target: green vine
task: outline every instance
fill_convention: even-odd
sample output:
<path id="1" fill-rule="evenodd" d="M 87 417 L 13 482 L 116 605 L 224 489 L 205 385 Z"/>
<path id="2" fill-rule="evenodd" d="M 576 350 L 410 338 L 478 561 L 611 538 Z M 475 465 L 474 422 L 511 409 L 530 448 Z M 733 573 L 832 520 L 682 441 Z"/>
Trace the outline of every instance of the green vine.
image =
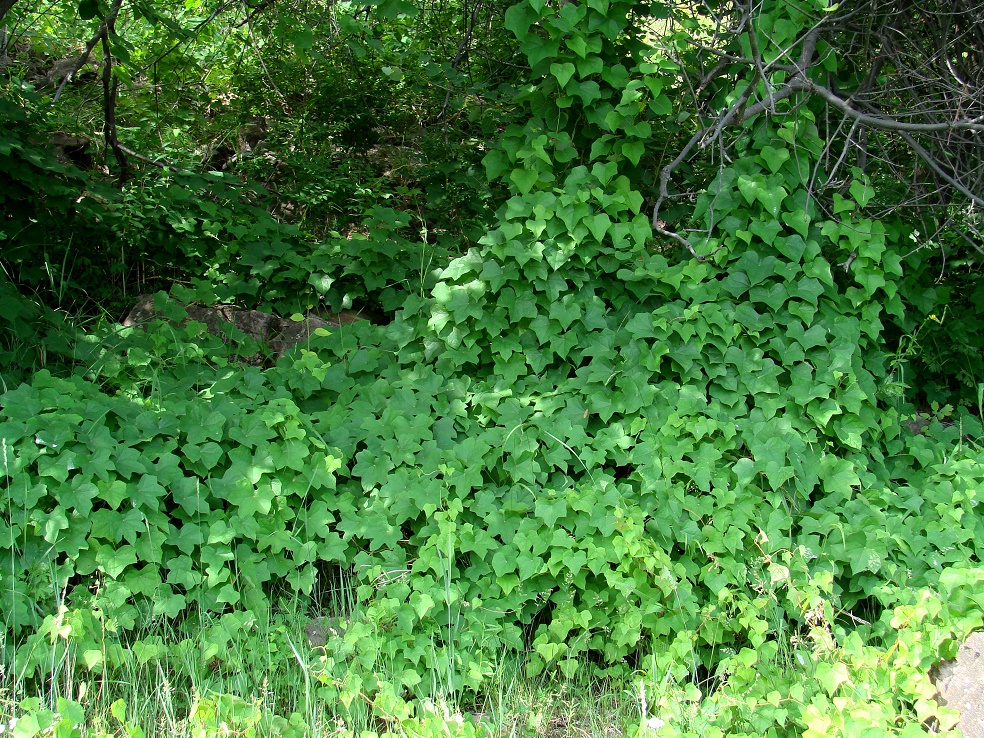
<path id="1" fill-rule="evenodd" d="M 984 522 L 975 500 L 984 478 L 978 418 L 933 418 L 921 434 L 910 433 L 893 404 L 885 323 L 904 319 L 904 224 L 871 214 L 879 192 L 858 166 L 835 194 L 817 187 L 829 156 L 817 98 L 791 94 L 749 114 L 751 94 L 766 101 L 778 79 L 758 73 L 711 93 L 715 109 L 745 108 L 744 116 L 687 122 L 680 47 L 701 28 L 699 18 L 683 18 L 658 49 L 648 36 L 678 13 L 675 6 L 612 0 L 561 3 L 527 0 L 509 8 L 505 21 L 528 61 L 530 82 L 516 97 L 525 121 L 509 125 L 484 163 L 511 191 L 481 246 L 450 262 L 428 294 L 409 294 L 392 324 L 342 329 L 268 371 L 220 366 L 162 397 L 141 400 L 103 394 L 80 379 L 57 380 L 45 374 L 4 397 L 5 568 L 26 573 L 4 592 L 3 613 L 12 632 L 39 625 L 38 582 L 54 570 L 73 607 L 90 601 L 89 576 L 98 575 L 97 599 L 129 628 L 140 615 L 177 617 L 195 607 L 219 611 L 267 606 L 271 581 L 309 593 L 319 564 L 338 564 L 354 576 L 360 626 L 375 628 L 371 652 L 355 656 L 353 634 L 326 646 L 321 679 L 334 697 L 351 702 L 354 662 L 366 694 L 435 691 L 424 675 L 441 673 L 445 692 L 478 691 L 504 650 L 529 652 L 528 670 L 629 678 L 640 672 L 669 735 L 920 733 L 927 718 L 951 725 L 953 716 L 929 703 L 926 669 L 964 633 L 980 624 L 979 565 L 984 554 Z M 809 54 L 811 18 L 830 11 L 825 0 L 765 3 L 738 45 L 762 60 Z M 698 150 L 720 150 L 687 167 L 668 158 L 689 139 Z M 892 681 L 892 669 L 913 677 L 903 688 Z"/>

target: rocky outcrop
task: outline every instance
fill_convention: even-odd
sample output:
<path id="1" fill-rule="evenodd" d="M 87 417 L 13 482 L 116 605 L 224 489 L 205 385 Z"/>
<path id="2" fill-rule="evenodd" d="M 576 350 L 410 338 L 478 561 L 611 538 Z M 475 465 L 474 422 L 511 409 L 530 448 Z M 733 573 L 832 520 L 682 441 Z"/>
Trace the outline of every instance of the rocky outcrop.
<path id="1" fill-rule="evenodd" d="M 242 309 L 227 305 L 207 306 L 192 304 L 183 307 L 188 316 L 181 322 L 194 321 L 203 323 L 209 333 L 221 336 L 228 335 L 224 325 L 230 324 L 269 349 L 275 358 L 279 358 L 291 347 L 310 338 L 318 328 L 333 329 L 364 319 L 357 313 L 348 310 L 338 314 L 330 314 L 322 317 L 310 314 L 302 320 L 297 321 L 260 311 Z M 125 327 L 163 318 L 162 314 L 155 309 L 154 295 L 142 295 L 123 321 Z"/>
<path id="2" fill-rule="evenodd" d="M 966 738 L 984 738 L 984 632 L 975 632 L 962 644 L 955 659 L 941 664 L 935 669 L 934 679 L 942 703 L 960 713 L 959 727 Z"/>

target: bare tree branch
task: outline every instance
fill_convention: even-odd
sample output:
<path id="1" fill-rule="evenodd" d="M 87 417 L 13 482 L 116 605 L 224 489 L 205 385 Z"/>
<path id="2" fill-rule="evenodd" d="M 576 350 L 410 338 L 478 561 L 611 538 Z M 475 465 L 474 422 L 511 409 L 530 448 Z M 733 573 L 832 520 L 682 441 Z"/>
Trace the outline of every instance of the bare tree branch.
<path id="1" fill-rule="evenodd" d="M 887 117 L 869 115 L 851 106 L 849 102 L 839 97 L 830 90 L 812 81 L 804 75 L 791 83 L 799 89 L 814 93 L 845 114 L 856 119 L 868 127 L 900 132 L 935 132 L 961 130 L 984 131 L 984 116 L 972 119 L 961 119 L 950 121 L 942 121 L 935 123 L 911 123 Z"/>
<path id="2" fill-rule="evenodd" d="M 78 71 L 86 64 L 94 48 L 102 39 L 108 28 L 114 24 L 122 5 L 122 0 L 114 0 L 107 14 L 95 35 L 90 40 L 86 45 L 85 50 L 67 72 L 52 99 L 51 105 L 57 103 L 67 85 Z"/>
<path id="3" fill-rule="evenodd" d="M 277 85 L 270 74 L 267 68 L 254 35 L 252 24 L 248 17 L 247 28 L 248 34 L 251 44 L 261 67 L 267 80 L 278 97 L 286 104 L 287 102 L 286 98 Z"/>
<path id="4" fill-rule="evenodd" d="M 914 139 L 911 134 L 905 131 L 900 131 L 899 134 L 906 142 L 925 162 L 935 173 L 973 202 L 979 206 L 984 207 L 984 198 L 975 194 L 967 188 L 950 174 L 944 170 L 937 160 Z"/>
<path id="5" fill-rule="evenodd" d="M 166 162 L 160 160 L 156 160 L 141 154 L 121 144 L 118 144 L 120 149 L 129 156 L 137 160 L 165 170 L 178 170 L 178 168 Z"/>
<path id="6" fill-rule="evenodd" d="M 705 19 L 691 40 L 701 62 L 695 89 L 685 74 L 684 83 L 700 126 L 670 163 L 660 169 L 657 198 L 653 212 L 653 229 L 695 251 L 674 229 L 660 220 L 660 210 L 670 197 L 672 174 L 700 148 L 717 143 L 726 162 L 730 145 L 725 133 L 761 114 L 784 115 L 783 100 L 792 99 L 795 106 L 821 100 L 836 115 L 816 120 L 821 138 L 826 136 L 831 170 L 810 182 L 822 192 L 838 186 L 837 173 L 849 164 L 864 170 L 872 159 L 885 168 L 901 189 L 886 189 L 888 213 L 903 207 L 921 208 L 951 207 L 955 197 L 975 207 L 984 207 L 984 65 L 984 2 L 980 0 L 925 0 L 901 3 L 890 0 L 856 0 L 817 17 L 811 30 L 765 57 L 756 15 L 756 0 L 733 0 L 724 4 L 693 0 L 687 6 L 688 17 Z M 857 74 L 842 77 L 818 69 L 828 52 L 853 60 Z M 727 108 L 709 109 L 729 94 Z M 682 68 L 692 67 L 692 60 L 680 59 Z M 816 52 L 822 39 L 824 58 Z"/>
<path id="7" fill-rule="evenodd" d="M 749 29 L 747 35 L 752 55 L 753 63 L 756 73 L 757 80 L 762 82 L 767 92 L 769 103 L 769 112 L 775 114 L 775 101 L 773 97 L 773 92 L 771 84 L 765 72 L 757 38 L 757 32 L 751 17 L 753 12 L 752 0 L 748 0 L 747 14 Z M 752 86 L 756 83 L 753 81 Z"/>

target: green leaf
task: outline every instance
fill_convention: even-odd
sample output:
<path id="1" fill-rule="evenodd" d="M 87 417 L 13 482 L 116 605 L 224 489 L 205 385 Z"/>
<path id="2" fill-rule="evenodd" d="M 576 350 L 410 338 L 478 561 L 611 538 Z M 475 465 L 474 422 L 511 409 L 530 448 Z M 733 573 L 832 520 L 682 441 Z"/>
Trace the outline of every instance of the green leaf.
<path id="1" fill-rule="evenodd" d="M 642 141 L 624 141 L 621 146 L 621 150 L 624 156 L 634 165 L 638 165 L 641 158 L 645 151 L 645 143 Z"/>
<path id="2" fill-rule="evenodd" d="M 512 31 L 519 41 L 523 41 L 529 34 L 529 27 L 536 19 L 535 11 L 525 2 L 521 2 L 508 8 L 505 14 L 504 25 L 506 29 Z"/>
<path id="3" fill-rule="evenodd" d="M 559 39 L 541 39 L 538 35 L 532 34 L 525 39 L 523 47 L 531 66 L 535 67 L 544 60 L 557 58 L 559 43 Z"/>
<path id="4" fill-rule="evenodd" d="M 582 58 L 586 56 L 588 47 L 584 36 L 580 34 L 576 34 L 566 40 L 566 46 L 578 56 Z"/>
<path id="5" fill-rule="evenodd" d="M 825 427 L 833 416 L 841 413 L 842 411 L 838 403 L 831 398 L 827 398 L 821 402 L 817 400 L 812 401 L 807 408 L 807 414 L 816 421 L 819 426 Z"/>
<path id="6" fill-rule="evenodd" d="M 749 205 L 754 204 L 757 198 L 757 194 L 760 189 L 764 187 L 764 178 L 759 175 L 755 177 L 750 177 L 743 175 L 737 179 L 737 186 L 746 201 Z"/>
<path id="7" fill-rule="evenodd" d="M 833 198 L 833 210 L 834 214 L 838 214 L 851 211 L 856 207 L 856 203 L 853 201 L 845 198 L 838 193 L 834 193 Z"/>
<path id="8" fill-rule="evenodd" d="M 528 194 L 537 182 L 539 178 L 538 172 L 535 168 L 531 167 L 530 168 L 514 169 L 511 174 L 511 179 L 521 193 Z"/>
<path id="9" fill-rule="evenodd" d="M 784 223 L 799 233 L 803 238 L 807 237 L 809 232 L 810 218 L 802 209 L 791 211 L 783 211 L 780 216 Z"/>
<path id="10" fill-rule="evenodd" d="M 490 181 L 496 179 L 509 170 L 510 161 L 505 152 L 498 149 L 494 149 L 484 156 L 482 161 L 486 171 L 486 175 Z"/>
<path id="11" fill-rule="evenodd" d="M 114 579 L 119 579 L 120 575 L 130 566 L 136 563 L 138 559 L 134 547 L 130 545 L 125 545 L 117 548 L 109 545 L 101 545 L 96 554 L 96 561 L 100 568 L 109 576 Z"/>
<path id="12" fill-rule="evenodd" d="M 884 277 L 882 270 L 860 263 L 860 259 L 855 259 L 856 268 L 853 270 L 855 279 L 865 288 L 865 294 L 869 297 L 873 296 L 876 290 L 880 288 L 885 287 L 887 283 Z"/>
<path id="13" fill-rule="evenodd" d="M 563 517 L 567 512 L 567 503 L 565 499 L 561 498 L 553 500 L 542 498 L 537 500 L 535 507 L 535 514 L 544 521 L 548 529 L 553 528 L 559 518 Z"/>
<path id="14" fill-rule="evenodd" d="M 766 244 L 773 245 L 775 238 L 782 228 L 779 222 L 775 220 L 755 220 L 750 223 L 749 228 L 752 234 L 758 235 Z"/>
<path id="15" fill-rule="evenodd" d="M 840 685 L 850 682 L 850 674 L 847 665 L 839 661 L 834 663 L 821 662 L 816 665 L 815 677 L 824 690 L 832 697 Z"/>
<path id="16" fill-rule="evenodd" d="M 858 450 L 863 449 L 863 437 L 870 429 L 858 415 L 848 415 L 837 419 L 834 424 L 834 430 L 837 436 L 845 445 Z"/>
<path id="17" fill-rule="evenodd" d="M 821 475 L 825 491 L 829 494 L 839 494 L 850 493 L 852 486 L 860 486 L 860 480 L 852 464 L 848 460 L 839 458 L 831 454 L 827 454 L 821 458 Z"/>
<path id="18" fill-rule="evenodd" d="M 304 29 L 300 29 L 294 32 L 291 37 L 291 42 L 295 48 L 303 50 L 310 50 L 314 45 L 315 37 L 312 30 L 306 28 Z"/>
<path id="19" fill-rule="evenodd" d="M 787 197 L 788 193 L 781 185 L 768 183 L 762 175 L 751 177 L 743 175 L 738 178 L 736 183 L 739 190 L 749 204 L 759 201 L 773 217 L 778 217 L 781 203 Z"/>
<path id="20" fill-rule="evenodd" d="M 775 186 L 768 188 L 760 189 L 757 194 L 759 200 L 773 216 L 778 216 L 781 204 L 788 194 L 784 188 L 780 186 Z"/>
<path id="21" fill-rule="evenodd" d="M 790 156 L 788 149 L 784 147 L 778 149 L 766 144 L 761 150 L 760 155 L 763 160 L 773 173 L 777 173 L 784 163 L 789 160 Z"/>
<path id="22" fill-rule="evenodd" d="M 612 224 L 611 220 L 607 214 L 603 213 L 599 213 L 585 218 L 583 222 L 588 228 L 591 233 L 598 242 L 602 242 L 605 236 Z"/>
<path id="23" fill-rule="evenodd" d="M 240 594 L 231 583 L 223 586 L 216 594 L 216 601 L 220 603 L 227 603 L 231 605 L 235 605 L 240 601 L 241 597 Z"/>
<path id="24" fill-rule="evenodd" d="M 501 548 L 493 555 L 492 562 L 492 567 L 497 577 L 501 579 L 506 575 L 516 571 L 515 551 L 510 551 L 505 548 Z"/>
<path id="25" fill-rule="evenodd" d="M 595 101 L 601 98 L 601 90 L 597 82 L 593 80 L 582 80 L 571 85 L 571 93 L 576 95 L 581 98 L 582 102 L 585 107 L 591 106 Z"/>
<path id="26" fill-rule="evenodd" d="M 102 650 L 90 649 L 83 652 L 83 659 L 88 670 L 92 671 L 101 666 L 105 657 Z"/>
<path id="27" fill-rule="evenodd" d="M 776 258 L 773 256 L 762 257 L 757 251 L 749 250 L 744 253 L 740 259 L 736 262 L 736 266 L 740 269 L 744 270 L 749 280 L 749 284 L 753 286 L 761 282 L 775 273 Z"/>
<path id="28" fill-rule="evenodd" d="M 604 63 L 601 57 L 591 54 L 583 58 L 579 58 L 575 60 L 578 74 L 583 78 L 586 78 L 593 74 L 600 74 L 603 70 Z"/>
<path id="29" fill-rule="evenodd" d="M 85 710 L 79 703 L 72 700 L 59 697 L 56 702 L 56 710 L 63 720 L 73 727 L 81 726 L 85 719 Z M 88 657 L 86 659 L 88 665 Z"/>
<path id="30" fill-rule="evenodd" d="M 555 63 L 550 65 L 550 71 L 557 80 L 559 85 L 562 90 L 575 72 L 575 66 L 570 62 L 561 64 Z"/>
<path id="31" fill-rule="evenodd" d="M 652 113 L 657 116 L 667 116 L 673 113 L 673 109 L 672 102 L 668 96 L 661 94 L 649 102 L 648 106 Z"/>
<path id="32" fill-rule="evenodd" d="M 540 656 L 548 663 L 552 662 L 567 650 L 567 645 L 564 643 L 559 643 L 543 641 L 535 644 L 535 649 Z"/>
<path id="33" fill-rule="evenodd" d="M 852 181 L 849 189 L 850 193 L 855 200 L 863 209 L 875 194 L 873 188 L 869 185 L 856 179 Z"/>
<path id="34" fill-rule="evenodd" d="M 416 6 L 406 0 L 379 0 L 376 4 L 377 11 L 382 18 L 386 20 L 396 20 L 401 14 L 409 17 L 413 17 L 417 14 L 418 10 Z"/>
<path id="35" fill-rule="evenodd" d="M 44 540 L 50 543 L 55 543 L 60 536 L 60 532 L 69 528 L 69 522 L 65 511 L 60 505 L 47 515 L 44 526 Z"/>
<path id="36" fill-rule="evenodd" d="M 78 7 L 78 14 L 81 20 L 86 21 L 90 20 L 96 17 L 99 12 L 99 5 L 98 0 L 80 0 Z"/>
<path id="37" fill-rule="evenodd" d="M 876 574 L 881 570 L 884 559 L 882 555 L 874 549 L 866 547 L 852 550 L 849 555 L 852 570 L 856 575 L 866 571 Z"/>
<path id="38" fill-rule="evenodd" d="M 799 263 L 807 249 L 807 244 L 801 236 L 797 235 L 781 238 L 777 238 L 774 243 L 777 250 L 794 263 Z"/>
<path id="39" fill-rule="evenodd" d="M 411 606 L 419 618 L 424 618 L 426 614 L 434 608 L 435 602 L 431 595 L 424 592 L 414 591 L 411 595 L 409 601 Z"/>
<path id="40" fill-rule="evenodd" d="M 763 302 L 769 306 L 773 312 L 778 312 L 788 300 L 789 296 L 789 292 L 785 284 L 776 282 L 762 286 L 755 287 L 749 294 L 750 300 Z"/>
<path id="41" fill-rule="evenodd" d="M 399 66 L 392 67 L 388 66 L 384 66 L 380 68 L 382 72 L 390 81 L 399 82 L 404 79 L 404 72 Z"/>
<path id="42" fill-rule="evenodd" d="M 542 572 L 545 567 L 545 563 L 541 557 L 533 554 L 524 553 L 519 554 L 516 560 L 518 566 L 519 576 L 521 580 L 527 580 Z"/>

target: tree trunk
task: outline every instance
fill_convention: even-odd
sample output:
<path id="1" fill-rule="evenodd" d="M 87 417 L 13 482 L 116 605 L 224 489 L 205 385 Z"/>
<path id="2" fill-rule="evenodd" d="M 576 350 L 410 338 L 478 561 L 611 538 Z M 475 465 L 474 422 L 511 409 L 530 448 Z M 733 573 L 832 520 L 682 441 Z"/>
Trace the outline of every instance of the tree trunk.
<path id="1" fill-rule="evenodd" d="M 126 155 L 119 142 L 116 120 L 116 105 L 120 81 L 113 76 L 113 58 L 110 45 L 110 35 L 114 30 L 113 24 L 115 18 L 108 18 L 102 29 L 102 41 L 105 59 L 103 73 L 104 121 L 104 135 L 106 146 L 112 150 L 120 168 L 118 179 L 121 185 L 125 182 L 129 174 L 129 165 Z"/>
<path id="2" fill-rule="evenodd" d="M 5 17 L 13 5 L 15 4 L 16 0 L 0 0 L 0 23 L 2 23 Z"/>

